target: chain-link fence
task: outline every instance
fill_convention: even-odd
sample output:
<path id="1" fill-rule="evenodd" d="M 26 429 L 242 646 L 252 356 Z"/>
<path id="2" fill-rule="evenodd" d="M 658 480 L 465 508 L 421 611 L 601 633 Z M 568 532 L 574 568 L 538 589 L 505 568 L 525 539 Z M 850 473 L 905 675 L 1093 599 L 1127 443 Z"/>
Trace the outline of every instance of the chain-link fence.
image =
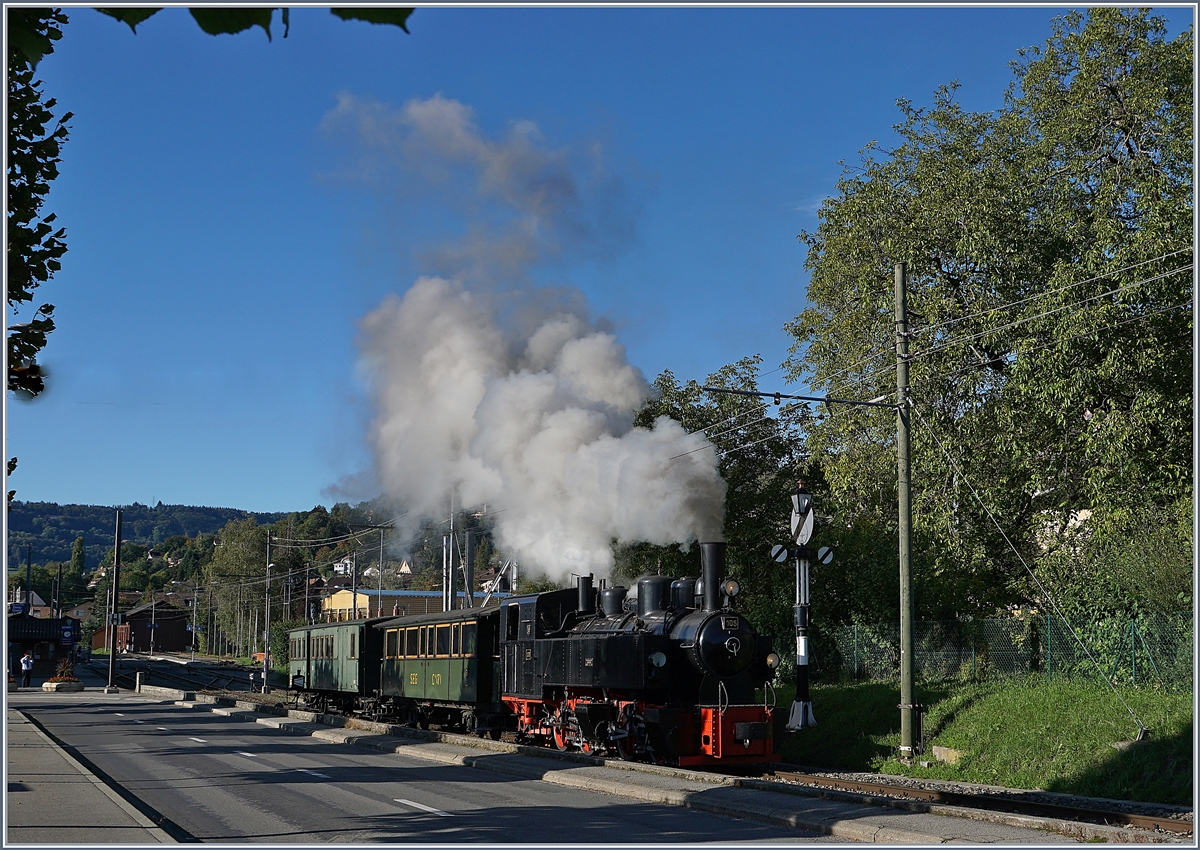
<path id="1" fill-rule="evenodd" d="M 1032 615 L 965 621 L 916 622 L 914 626 L 915 664 L 918 675 L 926 679 L 984 680 L 995 677 L 1040 674 L 1050 676 L 1106 676 L 1116 683 L 1154 685 L 1176 690 L 1192 689 L 1194 632 L 1192 612 L 1147 614 L 1136 619 L 1105 619 L 1074 628 L 1059 616 Z M 817 676 L 826 681 L 841 679 L 893 679 L 899 677 L 899 623 L 843 626 L 813 641 L 813 662 Z"/>

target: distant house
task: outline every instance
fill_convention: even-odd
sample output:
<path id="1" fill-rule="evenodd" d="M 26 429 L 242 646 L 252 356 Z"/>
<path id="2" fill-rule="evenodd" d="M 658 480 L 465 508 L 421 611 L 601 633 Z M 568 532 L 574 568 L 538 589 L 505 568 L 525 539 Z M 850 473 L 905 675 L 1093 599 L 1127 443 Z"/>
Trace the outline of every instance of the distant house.
<path id="1" fill-rule="evenodd" d="M 184 652 L 192 647 L 192 633 L 188 627 L 191 623 L 191 611 L 180 608 L 170 603 L 161 601 L 140 604 L 123 612 L 124 623 L 116 627 L 116 635 L 120 646 L 130 644 L 133 652 Z M 92 636 L 92 649 L 105 649 L 108 645 L 108 627 L 104 626 Z"/>
<path id="2" fill-rule="evenodd" d="M 335 575 L 344 576 L 350 575 L 353 569 L 353 556 L 347 556 L 333 564 L 333 568 Z"/>
<path id="3" fill-rule="evenodd" d="M 52 616 L 53 612 L 50 607 L 34 590 L 28 597 L 23 589 L 17 589 L 9 592 L 9 601 L 8 614 L 14 613 L 13 605 L 30 605 L 28 612 L 30 616 L 43 619 Z"/>
<path id="4" fill-rule="evenodd" d="M 65 608 L 63 612 L 65 616 L 81 621 L 85 621 L 90 616 L 95 605 L 95 600 L 89 600 L 68 608 Z"/>
<path id="5" fill-rule="evenodd" d="M 356 592 L 348 589 L 341 589 L 327 596 L 322 602 L 321 614 L 324 621 L 331 622 L 379 616 L 402 616 L 440 612 L 442 608 L 442 591 L 386 590 L 381 591 L 370 588 L 359 588 Z M 481 605 L 486 593 L 475 592 L 474 597 L 476 606 Z M 465 592 L 458 591 L 458 605 L 462 605 L 465 599 Z M 495 604 L 498 598 L 507 594 L 493 595 L 490 605 Z"/>

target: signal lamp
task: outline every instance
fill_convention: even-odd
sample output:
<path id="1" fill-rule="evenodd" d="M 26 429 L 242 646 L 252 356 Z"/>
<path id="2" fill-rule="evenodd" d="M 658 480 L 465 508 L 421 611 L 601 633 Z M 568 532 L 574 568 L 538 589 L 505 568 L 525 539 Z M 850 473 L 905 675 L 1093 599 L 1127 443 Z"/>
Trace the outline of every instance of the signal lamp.
<path id="1" fill-rule="evenodd" d="M 767 656 L 766 661 L 768 668 L 774 670 L 780 665 L 780 656 L 773 652 Z"/>
<path id="2" fill-rule="evenodd" d="M 722 586 L 723 595 L 732 599 L 737 596 L 740 590 L 740 585 L 736 579 L 727 579 Z"/>
<path id="3" fill-rule="evenodd" d="M 654 667 L 659 668 L 663 667 L 667 660 L 666 655 L 660 651 L 656 651 L 649 656 L 649 660 Z"/>

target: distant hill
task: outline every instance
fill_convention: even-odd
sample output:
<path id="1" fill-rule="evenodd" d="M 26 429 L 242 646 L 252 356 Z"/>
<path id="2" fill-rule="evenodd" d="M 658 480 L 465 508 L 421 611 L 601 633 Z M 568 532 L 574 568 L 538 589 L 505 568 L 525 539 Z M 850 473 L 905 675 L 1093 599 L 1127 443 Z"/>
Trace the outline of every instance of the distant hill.
<path id="1" fill-rule="evenodd" d="M 84 537 L 86 569 L 93 570 L 112 548 L 115 529 L 115 509 L 109 506 L 61 505 L 55 503 L 14 501 L 8 516 L 8 566 L 25 565 L 28 546 L 32 545 L 32 560 L 36 565 L 54 561 L 69 562 L 75 537 Z M 122 539 L 151 546 L 175 535 L 195 536 L 202 533 L 216 533 L 231 520 L 252 516 L 260 525 L 287 518 L 288 513 L 257 513 L 228 508 L 160 504 L 152 507 L 136 503 L 122 507 Z"/>

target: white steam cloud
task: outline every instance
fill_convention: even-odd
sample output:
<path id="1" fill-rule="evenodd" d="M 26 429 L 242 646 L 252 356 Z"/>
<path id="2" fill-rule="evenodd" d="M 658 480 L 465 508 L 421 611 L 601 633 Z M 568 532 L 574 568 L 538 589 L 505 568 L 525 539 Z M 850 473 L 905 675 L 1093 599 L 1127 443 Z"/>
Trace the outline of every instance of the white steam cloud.
<path id="1" fill-rule="evenodd" d="M 649 388 L 609 329 L 590 320 L 581 294 L 573 290 L 530 287 L 524 275 L 531 265 L 567 251 L 586 254 L 627 239 L 633 228 L 619 180 L 606 172 L 593 145 L 582 169 L 567 150 L 546 150 L 535 125 L 521 121 L 499 142 L 482 137 L 467 106 L 439 96 L 396 109 L 343 96 L 325 124 L 351 127 L 375 168 L 382 161 L 437 188 L 439 197 L 467 212 L 470 223 L 466 237 L 424 255 L 431 274 L 419 278 L 403 296 L 390 296 L 360 323 L 362 360 L 376 412 L 370 435 L 378 481 L 406 514 L 409 532 L 423 519 L 446 517 L 451 492 L 460 506 L 486 505 L 494 515 L 497 546 L 524 566 L 558 579 L 580 572 L 610 573 L 613 541 L 669 545 L 721 538 L 726 487 L 706 439 L 661 416 L 651 429 L 633 427 L 634 415 L 648 397 Z"/>

